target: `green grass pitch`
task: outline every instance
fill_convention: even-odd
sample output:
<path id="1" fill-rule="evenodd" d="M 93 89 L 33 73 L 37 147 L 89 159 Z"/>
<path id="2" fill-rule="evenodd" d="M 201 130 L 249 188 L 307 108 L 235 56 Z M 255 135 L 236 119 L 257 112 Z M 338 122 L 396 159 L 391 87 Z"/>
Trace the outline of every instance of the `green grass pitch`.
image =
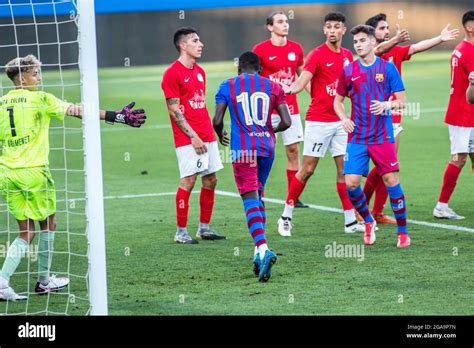
<path id="1" fill-rule="evenodd" d="M 295 210 L 293 237 L 285 239 L 277 233 L 276 222 L 282 210 L 282 204 L 267 202 L 267 238 L 270 247 L 280 254 L 269 283 L 258 283 L 252 272 L 253 245 L 247 229 L 241 201 L 238 197 L 217 195 L 211 225 L 229 238 L 225 241 L 201 242 L 197 245 L 179 245 L 173 242 L 175 227 L 174 194 L 178 181 L 178 172 L 168 115 L 160 85 L 164 66 L 100 69 L 101 108 L 118 109 L 133 99 L 148 112 L 147 124 L 141 129 L 102 125 L 102 149 L 104 178 L 109 312 L 113 315 L 463 315 L 474 315 L 474 284 L 472 280 L 474 245 L 474 178 L 469 165 L 463 170 L 450 205 L 467 220 L 456 222 L 437 221 L 432 216 L 432 210 L 437 200 L 444 170 L 449 157 L 448 127 L 442 122 L 449 95 L 449 52 L 419 54 L 403 66 L 403 75 L 409 101 L 421 105 L 420 118 L 404 118 L 399 157 L 401 169 L 400 177 L 407 201 L 408 219 L 471 228 L 466 231 L 411 224 L 412 247 L 401 250 L 396 249 L 396 230 L 394 226 L 380 226 L 375 246 L 365 248 L 363 260 L 349 257 L 326 257 L 327 245 L 363 245 L 362 235 L 344 235 L 342 214 L 312 209 Z M 58 191 L 58 231 L 69 229 L 69 233 L 58 233 L 53 270 L 59 274 L 71 273 L 71 288 L 66 292 L 49 296 L 31 296 L 27 303 L 0 303 L 0 313 L 41 313 L 46 309 L 51 313 L 86 314 L 88 307 L 86 288 L 86 242 L 84 234 L 83 172 L 57 170 L 53 173 L 59 190 L 67 184 L 68 192 Z M 320 163 L 302 196 L 304 202 L 340 209 L 335 184 L 336 173 L 333 160 L 327 156 Z M 82 157 L 80 132 L 73 129 L 64 131 L 53 129 L 50 136 L 52 147 L 68 147 L 66 158 L 62 150 L 51 152 L 51 168 L 82 169 Z M 266 190 L 266 197 L 283 200 L 286 196 L 286 159 L 280 139 L 275 162 Z M 214 95 L 221 81 L 236 73 L 232 62 L 202 63 L 207 73 L 207 99 L 209 111 L 213 114 Z M 12 286 L 19 292 L 33 289 L 37 264 L 33 258 L 23 261 L 12 281 Z M 15 238 L 17 227 L 1 205 L 0 232 L 10 229 L 10 233 L 0 233 L 0 246 Z M 218 173 L 218 190 L 237 193 L 230 164 L 225 162 L 225 168 Z M 189 231 L 194 235 L 198 222 L 198 193 L 190 198 Z M 78 101 L 78 88 L 69 87 L 63 96 L 72 101 Z M 304 92 L 298 96 L 302 114 L 306 111 L 310 99 Z M 45 72 L 44 84 L 52 84 L 60 78 L 54 74 Z M 78 119 L 65 122 L 68 127 L 80 127 Z M 77 73 L 67 72 L 66 80 L 77 81 Z"/>

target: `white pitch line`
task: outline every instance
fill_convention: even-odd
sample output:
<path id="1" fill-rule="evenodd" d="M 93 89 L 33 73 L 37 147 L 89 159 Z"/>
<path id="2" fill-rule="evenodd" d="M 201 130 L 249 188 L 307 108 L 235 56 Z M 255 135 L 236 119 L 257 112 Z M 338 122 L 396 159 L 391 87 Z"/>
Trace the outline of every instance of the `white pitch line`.
<path id="1" fill-rule="evenodd" d="M 474 233 L 474 229 L 466 227 L 453 225 L 444 224 L 408 219 L 407 218 L 407 222 L 412 224 L 419 225 L 436 228 Z M 104 200 L 128 199 L 135 198 L 143 198 L 167 196 L 174 196 L 177 192 L 163 192 L 161 193 L 133 194 L 114 196 L 104 196 Z M 342 209 L 312 204 L 308 204 L 309 208 L 317 210 L 325 211 L 333 213 L 337 213 L 342 214 L 343 210 Z M 232 192 L 217 190 L 215 192 L 217 195 L 236 198 L 240 198 L 239 194 Z M 264 201 L 267 202 L 282 205 L 286 204 L 284 200 L 283 200 L 264 197 Z M 79 199 L 70 199 L 70 201 L 85 201 L 84 197 Z M 199 191 L 193 191 L 194 194 L 199 193 Z M 58 202 L 64 202 L 64 200 L 58 200 Z M 5 204 L 0 204 L 0 206 L 5 206 Z"/>
<path id="2" fill-rule="evenodd" d="M 442 229 L 461 231 L 467 232 L 474 233 L 474 229 L 466 227 L 453 225 L 434 223 L 431 222 L 407 219 L 407 222 L 413 224 Z M 149 197 L 168 196 L 172 196 L 176 194 L 176 192 L 166 192 L 164 193 L 159 193 L 139 194 L 133 195 L 111 196 L 107 196 L 103 199 L 117 199 L 140 198 Z M 309 208 L 317 210 L 325 211 L 334 213 L 338 213 L 342 214 L 344 210 L 336 208 L 312 204 L 308 204 Z M 240 198 L 239 194 L 232 192 L 217 190 L 214 192 L 218 195 L 236 198 Z M 285 201 L 283 200 L 264 197 L 264 201 L 266 202 L 283 205 L 285 204 Z M 191 193 L 199 193 L 199 191 L 194 191 Z"/>

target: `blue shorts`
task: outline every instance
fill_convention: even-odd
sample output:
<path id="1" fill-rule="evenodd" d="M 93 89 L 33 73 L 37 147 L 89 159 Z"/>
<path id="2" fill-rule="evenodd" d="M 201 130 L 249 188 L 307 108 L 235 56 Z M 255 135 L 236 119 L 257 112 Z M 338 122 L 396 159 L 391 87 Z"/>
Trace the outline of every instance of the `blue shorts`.
<path id="1" fill-rule="evenodd" d="M 399 168 L 395 145 L 394 143 L 373 144 L 365 145 L 367 144 L 348 143 L 346 149 L 344 160 L 344 174 L 350 174 L 367 176 L 369 172 L 369 161 L 371 158 L 380 176 L 392 172 L 398 172 Z"/>

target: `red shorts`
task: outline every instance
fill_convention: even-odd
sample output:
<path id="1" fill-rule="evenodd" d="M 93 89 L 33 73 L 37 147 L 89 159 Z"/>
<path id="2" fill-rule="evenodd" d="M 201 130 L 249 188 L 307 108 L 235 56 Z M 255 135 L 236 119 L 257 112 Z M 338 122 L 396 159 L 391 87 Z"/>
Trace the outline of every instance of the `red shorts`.
<path id="1" fill-rule="evenodd" d="M 244 160 L 241 158 L 233 162 L 233 170 L 236 183 L 239 193 L 242 195 L 248 192 L 255 191 L 263 191 L 271 169 L 273 161 L 273 158 L 260 157 Z"/>
<path id="2" fill-rule="evenodd" d="M 399 167 L 398 162 L 395 145 L 394 143 L 375 144 L 371 145 L 352 143 L 348 143 L 344 160 L 344 174 L 353 174 L 367 176 L 369 172 L 369 160 L 372 159 L 379 174 L 382 175 L 393 172 L 399 171 Z"/>

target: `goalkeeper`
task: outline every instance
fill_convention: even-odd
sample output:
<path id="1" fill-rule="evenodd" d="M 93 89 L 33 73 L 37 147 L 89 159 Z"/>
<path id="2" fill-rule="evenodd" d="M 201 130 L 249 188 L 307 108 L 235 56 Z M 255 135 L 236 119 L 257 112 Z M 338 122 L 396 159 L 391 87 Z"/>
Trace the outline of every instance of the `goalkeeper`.
<path id="1" fill-rule="evenodd" d="M 18 222 L 20 232 L 9 248 L 0 273 L 0 300 L 24 300 L 28 297 L 17 294 L 9 285 L 10 278 L 14 273 L 35 236 L 35 221 L 39 222 L 40 232 L 38 246 L 38 281 L 35 287 L 35 293 L 42 294 L 61 290 L 69 286 L 69 278 L 50 276 L 56 225 L 55 217 L 56 205 L 55 185 L 49 169 L 49 125 L 52 118 L 63 120 L 65 116 L 82 117 L 82 107 L 65 102 L 48 93 L 37 90 L 41 80 L 40 63 L 33 54 L 20 58 L 15 58 L 5 66 L 7 76 L 12 80 L 16 88 L 0 98 L 0 190 L 10 212 Z M 133 127 L 140 127 L 145 121 L 146 117 L 144 109 L 132 109 L 134 102 L 119 111 L 100 111 L 100 118 L 107 123 L 123 123 Z"/>

